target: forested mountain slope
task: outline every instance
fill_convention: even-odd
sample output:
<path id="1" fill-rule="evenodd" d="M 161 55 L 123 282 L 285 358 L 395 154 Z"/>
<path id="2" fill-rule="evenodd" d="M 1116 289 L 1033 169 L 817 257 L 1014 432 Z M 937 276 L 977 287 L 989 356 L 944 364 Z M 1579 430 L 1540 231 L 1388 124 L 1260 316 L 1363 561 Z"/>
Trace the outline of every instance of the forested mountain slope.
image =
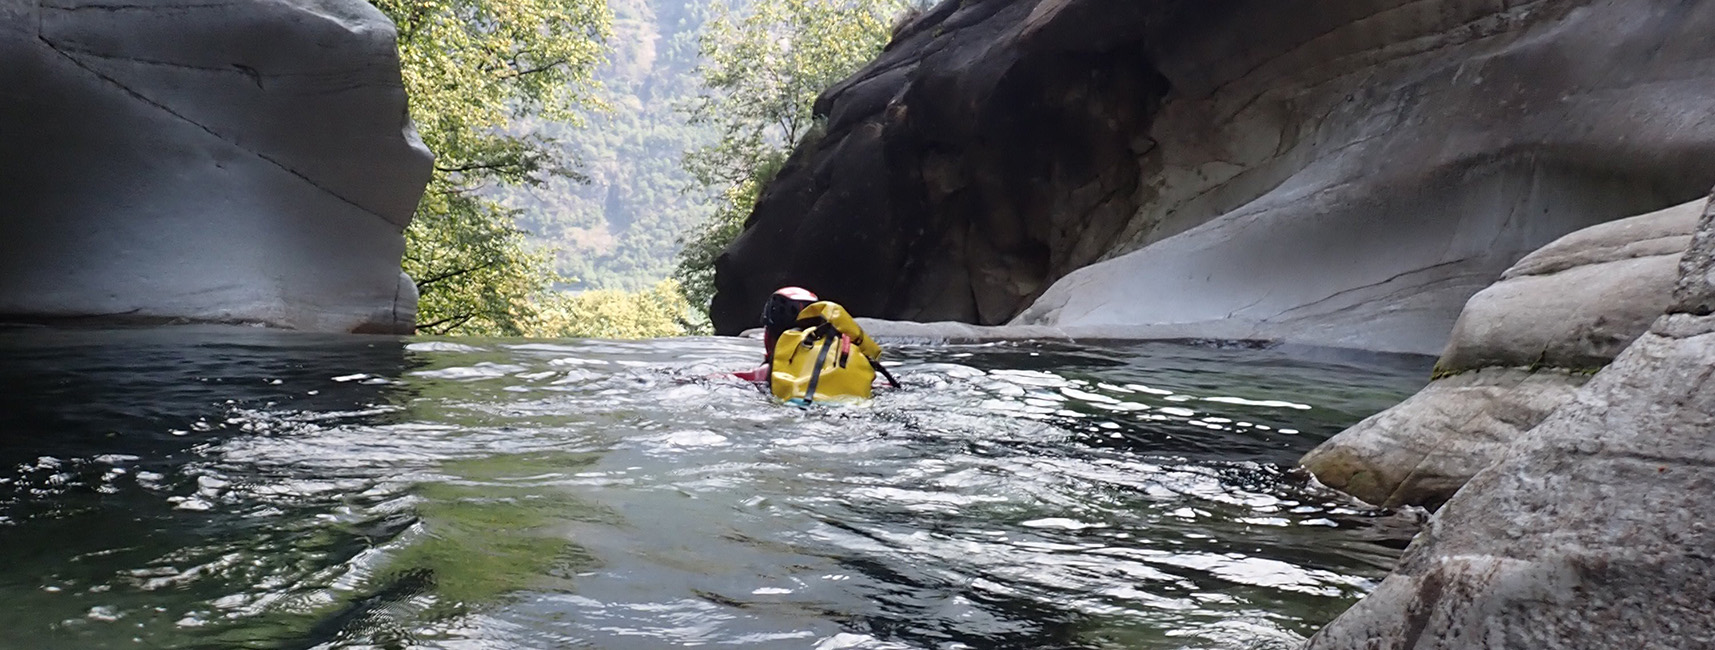
<path id="1" fill-rule="evenodd" d="M 682 154 L 714 139 L 707 127 L 691 124 L 681 110 L 699 91 L 697 34 L 708 13 L 709 0 L 612 0 L 614 21 L 609 60 L 598 72 L 607 109 L 590 112 L 584 129 L 562 124 L 542 124 L 541 133 L 560 142 L 567 160 L 576 161 L 578 178 L 554 178 L 541 187 L 507 188 L 503 193 L 506 204 L 523 210 L 519 225 L 529 231 L 537 244 L 557 250 L 554 268 L 569 278 L 569 288 L 643 288 L 669 275 L 679 235 L 707 214 L 707 193 L 694 186 L 682 167 Z"/>

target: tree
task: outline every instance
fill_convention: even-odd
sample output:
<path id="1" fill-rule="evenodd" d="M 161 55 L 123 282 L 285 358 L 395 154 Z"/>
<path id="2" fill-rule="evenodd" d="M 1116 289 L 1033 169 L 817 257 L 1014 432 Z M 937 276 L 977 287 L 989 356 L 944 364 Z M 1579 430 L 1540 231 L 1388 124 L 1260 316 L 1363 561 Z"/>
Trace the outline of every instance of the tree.
<path id="1" fill-rule="evenodd" d="M 561 293 L 551 296 L 532 324 L 531 335 L 557 337 L 632 339 L 684 336 L 692 326 L 686 321 L 692 312 L 677 282 L 669 279 L 660 282 L 650 288 L 633 292 L 618 290 L 594 290 L 577 293 Z"/>
<path id="2" fill-rule="evenodd" d="M 523 115 L 576 122 L 576 108 L 593 102 L 592 72 L 601 57 L 611 18 L 604 0 L 370 0 L 397 24 L 402 76 L 417 130 L 436 158 L 434 175 L 406 234 L 405 271 L 419 284 L 419 331 L 440 334 L 520 334 L 536 312 L 535 300 L 555 280 L 546 254 L 529 250 L 512 212 L 477 192 L 491 184 L 538 184 L 551 175 L 572 175 L 567 162 L 557 158 L 552 143 L 537 134 L 516 132 Z"/>
<path id="3" fill-rule="evenodd" d="M 915 7 L 909 0 L 758 0 L 739 9 L 717 1 L 700 42 L 705 61 L 700 70 L 705 90 L 688 111 L 694 122 L 717 126 L 721 140 L 686 156 L 685 165 L 699 184 L 717 195 L 717 208 L 704 224 L 686 238 L 674 273 L 692 304 L 705 313 L 713 296 L 713 261 L 737 237 L 763 188 L 780 169 L 792 147 L 817 133 L 822 117 L 811 114 L 816 96 L 878 55 L 889 40 L 894 17 Z"/>
<path id="4" fill-rule="evenodd" d="M 713 207 L 705 193 L 684 191 L 693 184 L 682 163 L 685 153 L 714 141 L 714 127 L 690 124 L 679 108 L 688 104 L 702 88 L 695 71 L 701 59 L 698 40 L 708 9 L 705 0 L 608 0 L 614 16 L 608 59 L 594 73 L 601 84 L 600 99 L 610 110 L 588 112 L 586 125 L 575 131 L 560 123 L 544 124 L 542 132 L 562 140 L 564 155 L 578 161 L 587 184 L 553 177 L 542 187 L 503 188 L 498 197 L 508 206 L 522 209 L 520 225 L 531 231 L 531 242 L 555 248 L 554 267 L 567 278 L 558 286 L 573 289 L 647 289 L 669 275 L 680 247 L 676 240 L 690 227 L 701 222 Z"/>

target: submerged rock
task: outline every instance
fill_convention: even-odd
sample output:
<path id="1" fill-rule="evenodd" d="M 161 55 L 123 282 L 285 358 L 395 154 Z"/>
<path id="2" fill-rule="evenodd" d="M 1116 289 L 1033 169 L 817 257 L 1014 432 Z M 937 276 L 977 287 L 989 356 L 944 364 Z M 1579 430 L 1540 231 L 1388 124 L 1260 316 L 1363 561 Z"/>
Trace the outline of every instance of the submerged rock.
<path id="1" fill-rule="evenodd" d="M 1495 461 L 1518 436 L 1536 426 L 1588 380 L 1589 373 L 1603 366 L 1645 331 L 1670 304 L 1680 261 L 1708 201 L 1700 200 L 1669 209 L 1587 228 L 1568 235 L 1519 260 L 1497 283 L 1471 297 L 1454 327 L 1452 338 L 1437 365 L 1438 378 L 1417 395 L 1342 432 L 1306 455 L 1300 462 L 1324 483 L 1376 505 L 1438 507 L 1477 472 Z"/>
<path id="2" fill-rule="evenodd" d="M 1406 648 L 1715 648 L 1715 608 L 1709 607 L 1709 594 L 1715 591 L 1715 560 L 1707 551 L 1714 543 L 1708 494 L 1715 477 L 1715 317 L 1704 312 L 1715 296 L 1709 273 L 1715 253 L 1715 216 L 1704 216 L 1692 250 L 1682 262 L 1679 289 L 1670 311 L 1561 408 L 1511 446 L 1500 461 L 1479 473 L 1440 510 L 1378 589 L 1311 639 L 1311 650 Z"/>
<path id="3" fill-rule="evenodd" d="M 1715 96 L 1715 4 L 1615 0 L 1284 3 L 1261 0 L 1216 3 L 1122 0 L 970 0 L 943 3 L 906 27 L 876 62 L 822 97 L 826 134 L 800 147 L 761 199 L 747 229 L 718 264 L 715 323 L 722 332 L 746 328 L 763 297 L 782 284 L 800 284 L 869 316 L 1144 333 L 1162 330 L 1212 338 L 1256 338 L 1397 352 L 1438 353 L 1465 301 L 1527 253 L 1573 230 L 1696 198 L 1715 174 L 1715 135 L 1704 108 Z"/>
<path id="4" fill-rule="evenodd" d="M 92 0 L 0 0 L 0 206 L 0 316 L 7 319 L 148 322 L 181 320 L 252 323 L 319 331 L 410 331 L 416 307 L 416 288 L 400 272 L 402 235 L 430 173 L 431 158 L 407 118 L 391 22 L 361 0 L 246 0 L 211 3 L 123 3 Z"/>

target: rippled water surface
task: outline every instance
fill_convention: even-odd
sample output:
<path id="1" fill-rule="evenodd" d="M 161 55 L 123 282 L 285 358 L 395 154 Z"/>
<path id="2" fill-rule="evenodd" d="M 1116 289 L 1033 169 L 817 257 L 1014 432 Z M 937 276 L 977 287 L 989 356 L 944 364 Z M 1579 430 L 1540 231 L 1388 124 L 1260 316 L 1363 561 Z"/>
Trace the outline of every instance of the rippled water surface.
<path id="1" fill-rule="evenodd" d="M 776 405 L 751 385 L 719 376 L 757 361 L 755 341 L 709 338 L 646 342 L 401 339 L 315 336 L 231 329 L 171 328 L 130 332 L 0 332 L 0 600 L 0 646 L 39 648 L 163 647 L 754 648 L 1291 648 L 1377 583 L 1414 529 L 1407 517 L 1357 506 L 1286 471 L 1298 456 L 1343 427 L 1398 401 L 1427 380 L 1427 359 L 1341 357 L 1324 352 L 1163 344 L 896 346 L 888 353 L 905 387 L 860 406 L 803 409 Z"/>

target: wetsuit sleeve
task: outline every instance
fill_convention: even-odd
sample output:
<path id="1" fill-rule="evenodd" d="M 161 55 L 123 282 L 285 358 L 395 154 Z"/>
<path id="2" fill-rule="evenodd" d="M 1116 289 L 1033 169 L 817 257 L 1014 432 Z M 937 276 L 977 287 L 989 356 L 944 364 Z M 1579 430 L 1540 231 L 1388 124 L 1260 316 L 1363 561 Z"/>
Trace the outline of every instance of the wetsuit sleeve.
<path id="1" fill-rule="evenodd" d="M 769 365 L 765 364 L 751 370 L 731 373 L 736 377 L 749 381 L 756 382 L 761 382 L 769 380 L 771 369 Z"/>

